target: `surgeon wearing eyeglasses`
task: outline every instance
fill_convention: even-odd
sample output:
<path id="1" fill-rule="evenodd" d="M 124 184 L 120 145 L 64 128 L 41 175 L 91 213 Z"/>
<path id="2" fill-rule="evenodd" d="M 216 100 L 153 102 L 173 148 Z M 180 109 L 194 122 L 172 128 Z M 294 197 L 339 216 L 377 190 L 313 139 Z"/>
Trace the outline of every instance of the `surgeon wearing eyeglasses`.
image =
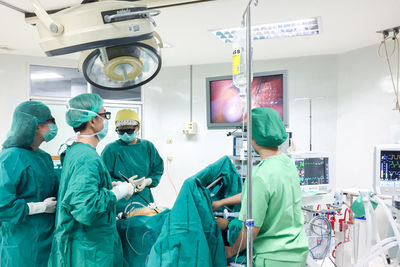
<path id="1" fill-rule="evenodd" d="M 113 183 L 107 169 L 96 150 L 98 143 L 107 135 L 108 127 L 108 120 L 111 114 L 105 111 L 101 97 L 96 94 L 82 94 L 70 99 L 65 121 L 76 131 L 76 141 L 72 144 L 61 154 L 62 170 L 58 198 L 56 226 L 49 263 L 49 267 L 88 266 L 100 266 L 104 267 L 123 266 L 122 245 L 117 232 L 115 208 L 117 202 L 123 198 L 129 198 L 135 192 L 132 184 L 127 182 Z"/>
<path id="2" fill-rule="evenodd" d="M 141 126 L 138 114 L 134 110 L 128 109 L 123 109 L 118 112 L 116 116 L 115 124 L 119 139 L 116 141 L 107 145 L 102 153 L 102 158 L 114 181 L 123 181 L 122 175 L 129 177 L 137 175 L 137 179 L 135 182 L 137 191 L 140 195 L 135 195 L 128 201 L 121 201 L 117 203 L 117 213 L 124 212 L 127 205 L 131 202 L 137 202 L 148 205 L 142 198 L 151 203 L 154 201 L 150 188 L 156 187 L 159 183 L 164 170 L 163 161 L 153 143 L 144 139 L 138 138 L 138 134 Z"/>

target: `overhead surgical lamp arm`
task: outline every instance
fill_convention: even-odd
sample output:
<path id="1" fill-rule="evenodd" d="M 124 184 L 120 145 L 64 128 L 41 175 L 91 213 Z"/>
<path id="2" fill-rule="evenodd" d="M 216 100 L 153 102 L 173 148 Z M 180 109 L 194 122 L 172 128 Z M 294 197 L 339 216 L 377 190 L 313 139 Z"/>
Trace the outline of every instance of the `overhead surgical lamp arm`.
<path id="1" fill-rule="evenodd" d="M 157 32 L 153 31 L 153 35 L 157 42 L 159 47 L 162 48 L 164 48 L 164 45 L 162 40 L 160 36 Z"/>
<path id="2" fill-rule="evenodd" d="M 156 16 L 160 14 L 160 11 L 158 10 L 141 10 L 139 11 L 130 11 L 128 12 L 104 16 L 104 20 L 108 23 L 112 22 L 116 19 L 123 18 L 128 18 L 134 15 L 141 16 L 139 17 L 146 18 L 150 18 L 150 20 L 152 16 Z M 152 20 L 152 23 L 155 24 L 154 20 Z M 36 0 L 32 0 L 34 1 Z"/>
<path id="3" fill-rule="evenodd" d="M 63 25 L 58 23 L 51 18 L 51 17 L 46 11 L 41 4 L 39 0 L 30 0 L 33 8 L 34 13 L 36 14 L 41 23 L 43 23 L 45 26 L 52 34 L 57 35 L 61 34 L 64 30 L 64 29 Z"/>

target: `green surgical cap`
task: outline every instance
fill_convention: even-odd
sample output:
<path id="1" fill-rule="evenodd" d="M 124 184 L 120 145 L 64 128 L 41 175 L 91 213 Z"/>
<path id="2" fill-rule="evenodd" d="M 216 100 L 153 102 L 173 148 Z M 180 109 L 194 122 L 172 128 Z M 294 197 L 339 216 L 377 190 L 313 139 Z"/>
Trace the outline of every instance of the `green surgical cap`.
<path id="1" fill-rule="evenodd" d="M 76 128 L 80 126 L 84 123 L 89 121 L 94 118 L 99 111 L 103 105 L 103 100 L 98 94 L 90 93 L 85 93 L 87 94 L 82 94 L 75 97 L 69 100 L 69 105 L 68 110 L 66 113 L 66 120 L 67 124 L 74 128 Z M 90 112 L 86 112 L 82 110 L 92 111 Z M 75 110 L 79 108 L 81 110 Z"/>
<path id="2" fill-rule="evenodd" d="M 266 147 L 276 147 L 280 145 L 287 139 L 287 135 L 285 127 L 278 113 L 274 109 L 266 107 L 260 107 L 252 109 L 252 136 L 258 145 Z"/>
<path id="3" fill-rule="evenodd" d="M 49 107 L 41 102 L 37 101 L 27 101 L 18 105 L 14 111 L 12 124 L 10 129 L 7 134 L 7 138 L 3 144 L 3 148 L 16 147 L 30 147 L 34 140 L 36 133 L 36 129 L 38 125 L 45 122 L 51 118 L 51 113 Z"/>

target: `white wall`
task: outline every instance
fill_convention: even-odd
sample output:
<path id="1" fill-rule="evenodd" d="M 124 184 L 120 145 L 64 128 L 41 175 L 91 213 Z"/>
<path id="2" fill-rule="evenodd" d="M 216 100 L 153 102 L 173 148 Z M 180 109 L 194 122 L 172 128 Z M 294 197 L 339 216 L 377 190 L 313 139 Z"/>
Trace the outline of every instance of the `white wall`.
<path id="1" fill-rule="evenodd" d="M 169 167 L 171 177 L 179 189 L 184 180 L 224 155 L 232 155 L 232 137 L 227 137 L 228 130 L 207 130 L 206 121 L 206 77 L 229 75 L 231 71 L 231 64 L 213 64 L 211 65 L 197 65 L 193 67 L 193 121 L 198 124 L 198 134 L 190 138 L 182 134 L 182 123 L 190 120 L 189 97 L 190 84 L 189 79 L 189 66 L 163 68 L 155 80 L 144 87 L 144 134 L 146 138 L 154 142 L 163 158 L 172 155 L 173 159 Z M 308 121 L 308 102 L 295 102 L 295 98 L 324 96 L 323 100 L 315 101 L 314 107 L 313 132 L 315 136 L 313 143 L 315 150 L 326 151 L 334 153 L 336 148 L 336 120 L 337 56 L 316 56 L 310 57 L 268 61 L 259 61 L 254 63 L 254 72 L 259 72 L 288 69 L 289 107 L 290 129 L 294 132 L 294 136 L 298 150 L 304 150 L 308 149 L 309 126 Z M 156 202 L 172 204 L 174 200 L 174 192 L 165 174 L 160 185 L 154 190 Z M 170 138 L 174 141 L 170 146 L 165 143 Z"/>
<path id="2" fill-rule="evenodd" d="M 400 115 L 399 111 L 393 111 L 393 89 L 385 59 L 378 56 L 378 45 L 375 45 L 343 54 L 339 56 L 338 98 L 337 143 L 337 184 L 344 188 L 361 188 L 372 189 L 373 163 L 373 155 L 374 145 L 380 144 L 393 143 L 391 132 L 391 126 L 400 124 Z"/>
<path id="3" fill-rule="evenodd" d="M 29 94 L 29 64 L 59 66 L 76 67 L 75 61 L 71 60 L 55 58 L 21 56 L 15 55 L 0 54 L 0 123 L 1 127 L 0 134 L 0 143 L 2 144 L 6 138 L 6 134 L 11 125 L 12 119 L 12 114 L 16 106 L 23 101 L 28 100 Z"/>

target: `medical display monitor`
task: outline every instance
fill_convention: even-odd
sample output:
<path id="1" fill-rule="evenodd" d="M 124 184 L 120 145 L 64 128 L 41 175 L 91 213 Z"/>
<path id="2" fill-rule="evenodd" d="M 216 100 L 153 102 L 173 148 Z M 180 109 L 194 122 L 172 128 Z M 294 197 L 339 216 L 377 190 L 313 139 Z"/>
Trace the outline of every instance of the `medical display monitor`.
<path id="1" fill-rule="evenodd" d="M 380 145 L 375 147 L 375 169 L 374 186 L 377 192 L 381 194 L 396 195 L 400 195 L 400 145 L 396 144 L 391 145 Z"/>
<path id="2" fill-rule="evenodd" d="M 326 153 L 320 153 L 306 152 L 304 153 L 295 153 L 290 155 L 294 162 L 299 176 L 299 181 L 300 185 L 303 189 L 307 188 L 310 190 L 315 190 L 322 191 L 328 190 L 330 183 L 330 156 Z"/>
<path id="3" fill-rule="evenodd" d="M 208 129 L 236 129 L 241 127 L 243 122 L 242 103 L 241 99 L 239 95 L 240 90 L 236 88 L 232 80 L 232 75 L 228 76 L 212 77 L 206 79 L 207 87 L 207 123 Z M 287 89 L 287 71 L 275 71 L 273 72 L 256 73 L 253 75 L 252 88 L 252 107 L 269 107 L 274 109 L 278 112 L 286 127 L 288 127 L 288 112 Z M 245 116 L 244 121 L 247 122 L 247 117 Z"/>

